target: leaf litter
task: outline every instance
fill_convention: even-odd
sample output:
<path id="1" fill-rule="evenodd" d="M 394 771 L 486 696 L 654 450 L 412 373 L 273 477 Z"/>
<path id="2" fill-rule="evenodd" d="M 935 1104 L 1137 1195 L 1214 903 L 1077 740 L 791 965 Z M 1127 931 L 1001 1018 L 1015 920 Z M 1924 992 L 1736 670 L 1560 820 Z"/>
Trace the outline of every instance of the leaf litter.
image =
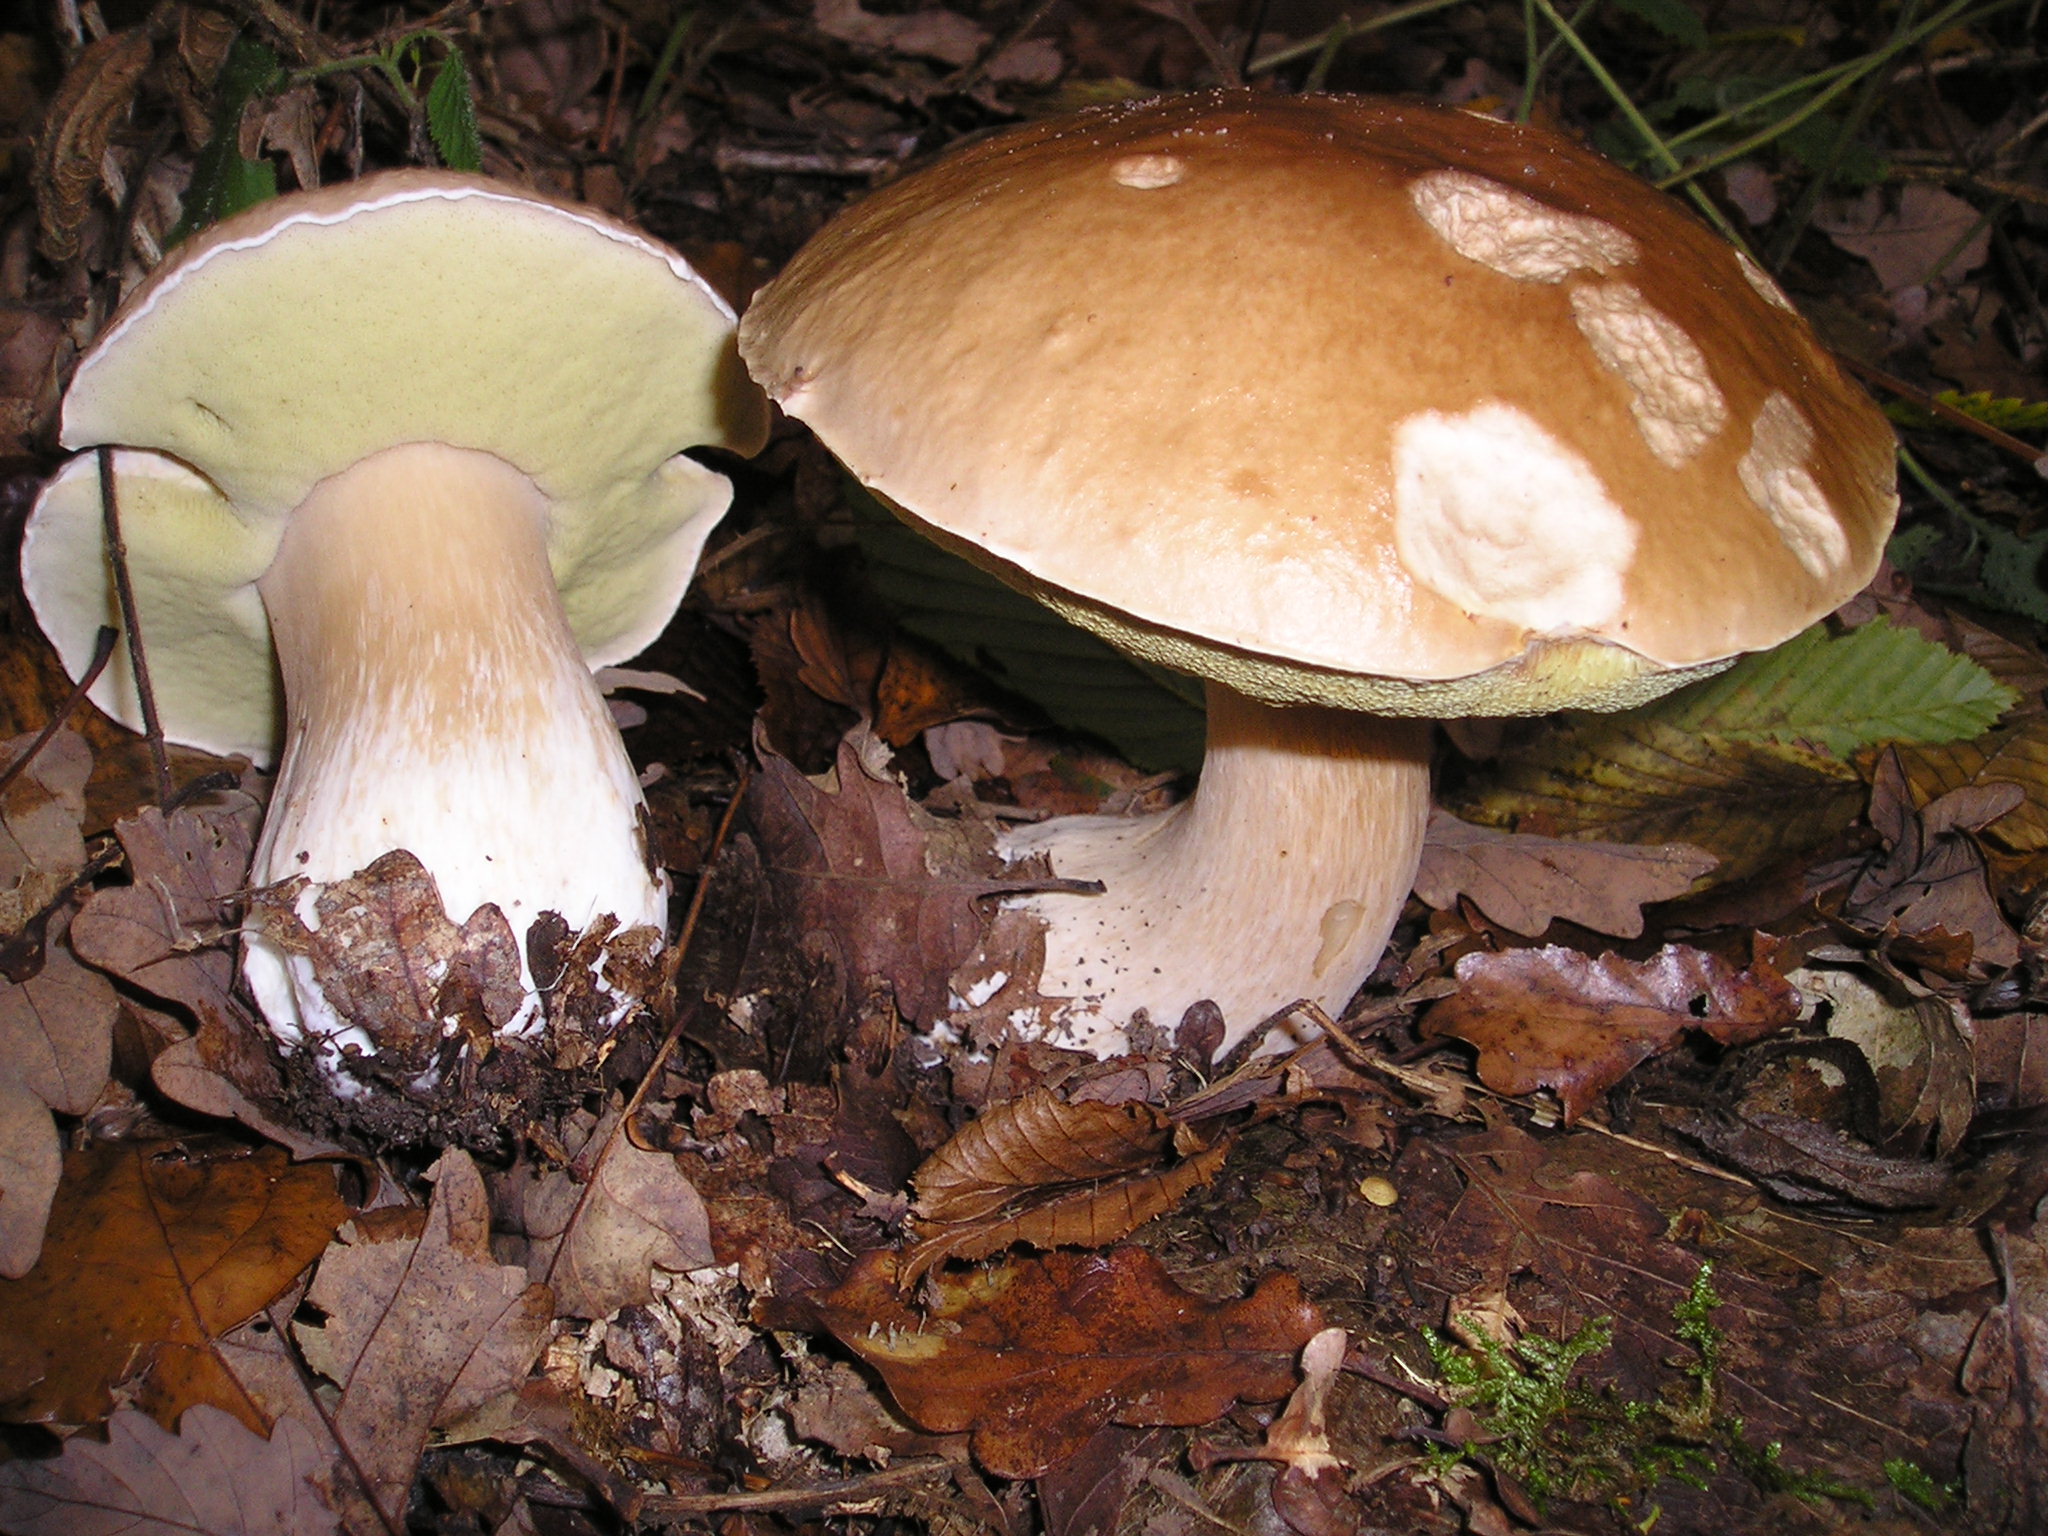
<path id="1" fill-rule="evenodd" d="M 997 988 L 950 1055 L 917 1032 L 999 971 L 1030 974 L 1030 934 L 983 932 L 1012 872 L 975 853 L 977 824 L 1171 798 L 1200 737 L 1199 709 L 1167 680 L 1126 669 L 1090 713 L 1074 704 L 1061 630 L 1001 617 L 872 531 L 814 450 L 787 436 L 752 470 L 686 631 L 715 666 L 674 648 L 647 663 L 702 684 L 724 713 L 659 697 L 640 728 L 664 850 L 684 878 L 711 859 L 753 700 L 796 765 L 837 775 L 824 789 L 764 753 L 759 823 L 728 840 L 673 996 L 552 1106 L 502 1094 L 487 1182 L 380 1127 L 316 1125 L 232 977 L 249 804 L 224 796 L 114 826 L 143 796 L 132 741 L 82 721 L 99 755 L 83 793 L 18 781 L 0 812 L 17 849 L 16 907 L 35 917 L 9 1007 L 61 987 L 0 1066 L 0 1233 L 26 1263 L 58 1160 L 209 1124 L 310 1157 L 353 1146 L 354 1234 L 201 1346 L 270 1427 L 189 1406 L 174 1438 L 122 1406 L 45 1459 L 0 1464 L 6 1499 L 45 1475 L 78 1489 L 109 1467 L 173 1519 L 183 1465 L 229 1468 L 253 1494 L 238 1514 L 200 1503 L 210 1529 L 384 1530 L 403 1499 L 448 1527 L 516 1532 L 587 1520 L 790 1531 L 812 1521 L 1056 1535 L 1510 1529 L 1540 1512 L 1444 1391 L 1420 1330 L 1474 1317 L 1526 1362 L 1608 1316 L 1614 1344 L 1577 1362 L 1589 1390 L 1648 1404 L 1698 1352 L 1677 1313 L 1711 1260 L 1724 1384 L 1759 1455 L 1699 1490 L 1665 1478 L 1625 1518 L 1663 1530 L 1836 1529 L 1856 1509 L 1816 1477 L 1829 1470 L 1890 1518 L 1986 1532 L 2039 1524 L 2043 1032 L 2040 663 L 2039 488 L 2009 451 L 1912 417 L 1911 445 L 1956 506 L 1909 492 L 1900 574 L 1792 648 L 1640 715 L 1519 726 L 1442 790 L 1480 832 L 1451 832 L 1375 984 L 1318 1043 L 1213 1081 L 1199 1026 L 1103 1067 L 1001 1041 L 1030 996 Z M 1228 61 L 1278 83 L 1500 99 L 1599 135 L 1613 120 L 1593 81 L 1502 14 L 1405 17 L 1384 32 L 1275 16 L 1257 37 L 1211 8 L 793 6 L 678 18 L 644 7 L 564 19 L 523 0 L 467 32 L 423 11 L 371 17 L 347 0 L 308 23 L 275 8 L 173 6 L 148 29 L 57 28 L 22 51 L 29 90 L 0 98 L 51 254 L 4 264 L 9 451 L 45 453 L 62 371 L 189 212 L 400 157 L 461 158 L 469 105 L 490 171 L 645 222 L 743 290 L 860 185 L 957 134 L 1097 99 L 1210 83 Z M 2001 107 L 1985 61 L 2016 37 L 1992 14 L 1915 84 L 1917 107 L 1844 122 L 1840 173 L 1905 166 L 1866 203 L 1819 195 L 1794 130 L 1738 161 L 1761 257 L 1842 344 L 2022 435 L 2040 433 L 2038 301 L 2012 279 L 2044 254 L 2024 197 L 2030 92 Z M 1162 1255 L 1178 1286 L 1253 1300 L 1282 1271 L 1357 1342 L 1318 1400 L 1338 1490 L 1295 1501 L 1264 1462 L 1185 1463 L 1190 1427 L 1125 1427 L 1126 1403 L 1077 1444 L 1066 1395 L 985 1391 L 960 1431 L 909 1425 L 891 1387 L 849 1365 L 870 1325 L 930 1337 L 937 1301 L 971 1341 L 987 1277 L 1036 1273 L 1048 1328 L 1101 1245 L 1134 1239 Z M 1701 122 L 1700 82 L 1742 69 L 1834 68 L 1870 30 L 1730 41 L 1665 5 L 1579 23 L 1623 68 L 1661 132 Z M 1297 1335 L 1275 1345 L 1259 1397 L 1298 1396 L 1293 1420 L 1235 1406 L 1204 1363 L 1201 1446 L 1316 1448 Z M 1132 1291 L 1150 1359 L 1201 1357 L 1175 1281 Z M 1503 1035 L 1462 1045 L 1422 1010 L 1497 965 L 1541 980 L 1469 989 Z M 1027 1489 L 976 1469 L 962 1440 L 1065 1454 Z M 847 1344 L 763 1323 L 808 1295 L 842 1298 Z M 943 673 L 867 607 L 868 579 L 963 666 Z M 366 1271 L 420 1303 L 406 1323 L 368 1319 L 353 1281 Z M 40 727 L 50 701 L 21 702 L 32 659 L 8 668 L 9 730 Z M 1974 146 L 1934 194 L 1912 141 Z M 1760 928 L 1805 1006 L 1793 1012 L 1755 964 Z M 1137 765 L 1044 727 L 1047 717 L 1098 730 Z M 500 943 L 468 969 L 485 1020 Z M 508 1307 L 465 1353 L 475 1295 Z M 1595 1503 L 1548 1511 L 1574 1530 L 1618 1517 Z M 1518 1052 L 1547 1089 L 1501 1075 Z M 424 1406 L 395 1385 L 416 1356 Z M 1938 611 L 1932 590 L 1996 611 Z M 864 714 L 886 750 L 842 732 Z"/>

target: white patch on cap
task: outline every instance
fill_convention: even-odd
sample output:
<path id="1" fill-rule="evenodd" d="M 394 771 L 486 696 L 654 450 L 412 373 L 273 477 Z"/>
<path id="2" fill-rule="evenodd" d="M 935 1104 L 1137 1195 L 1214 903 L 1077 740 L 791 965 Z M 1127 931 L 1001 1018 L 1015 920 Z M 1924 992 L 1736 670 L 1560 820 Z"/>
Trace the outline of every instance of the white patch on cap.
<path id="1" fill-rule="evenodd" d="M 1745 253 L 1737 250 L 1735 256 L 1742 274 L 1754 289 L 1769 303 L 1789 313 L 1796 313 L 1795 307 L 1784 292 L 1761 266 Z"/>
<path id="2" fill-rule="evenodd" d="M 1113 179 L 1123 186 L 1145 190 L 1162 188 L 1178 183 L 1186 173 L 1186 163 L 1174 155 L 1153 153 L 1124 156 L 1113 163 L 1110 169 Z"/>
<path id="3" fill-rule="evenodd" d="M 1633 393 L 1631 412 L 1646 443 L 1658 459 L 1671 468 L 1679 468 L 1700 451 L 1728 421 L 1725 400 L 1714 383 L 1703 353 L 1682 328 L 1648 304 L 1637 288 L 1624 282 L 1575 285 L 1569 295 L 1577 325 L 1601 364 L 1624 381 Z"/>
<path id="4" fill-rule="evenodd" d="M 1460 415 L 1424 411 L 1401 422 L 1394 437 L 1395 543 L 1400 557 L 1412 577 L 1469 612 L 1510 622 L 1545 634 L 1597 627 L 1613 618 L 1623 602 L 1623 579 L 1635 551 L 1637 527 L 1608 496 L 1589 465 L 1520 410 L 1494 402 Z"/>
<path id="5" fill-rule="evenodd" d="M 1468 172 L 1444 170 L 1418 177 L 1408 188 L 1412 204 L 1428 225 L 1461 255 L 1512 278 L 1555 284 L 1579 268 L 1603 271 L 1636 261 L 1639 247 L 1629 235 L 1602 220 L 1559 210 L 1499 183 Z"/>
<path id="6" fill-rule="evenodd" d="M 1814 430 L 1784 392 L 1774 392 L 1766 399 L 1753 425 L 1751 446 L 1738 464 L 1738 475 L 1747 494 L 1768 516 L 1799 563 L 1816 577 L 1826 578 L 1841 567 L 1850 555 L 1848 539 L 1818 484 L 1805 465 L 1814 444 Z"/>

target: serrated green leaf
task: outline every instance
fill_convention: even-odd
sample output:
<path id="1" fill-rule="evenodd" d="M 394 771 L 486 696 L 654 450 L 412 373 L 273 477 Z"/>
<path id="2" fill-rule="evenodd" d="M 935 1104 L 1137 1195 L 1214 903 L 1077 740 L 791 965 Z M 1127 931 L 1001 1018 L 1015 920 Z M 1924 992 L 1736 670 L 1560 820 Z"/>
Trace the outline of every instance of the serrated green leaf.
<path id="1" fill-rule="evenodd" d="M 1675 729 L 1715 741 L 1804 745 L 1846 760 L 1865 747 L 1891 741 L 1928 743 L 1967 739 L 1989 730 L 2018 697 L 1971 659 L 1881 618 L 1838 636 L 1817 625 L 1776 649 L 1747 657 L 1723 674 L 1667 697 L 1637 713 L 1653 713 Z"/>
<path id="2" fill-rule="evenodd" d="M 443 164 L 459 172 L 481 170 L 481 146 L 469 73 L 461 52 L 451 44 L 423 100 L 429 131 Z"/>
<path id="3" fill-rule="evenodd" d="M 872 497 L 848 481 L 846 491 L 873 583 L 907 628 L 1036 704 L 1061 725 L 1102 738 L 1133 765 L 1152 770 L 1198 771 L 1203 755 L 1205 716 L 1200 682 L 1133 660 L 903 525 Z"/>
<path id="4" fill-rule="evenodd" d="M 1990 522 L 1972 520 L 1983 550 L 1978 574 L 1985 594 L 2000 608 L 2048 624 L 2048 592 L 2044 592 L 2041 577 L 2043 559 L 2048 556 L 2048 530 L 2023 537 Z"/>
<path id="5" fill-rule="evenodd" d="M 1456 814 L 1487 825 L 1519 827 L 1558 836 L 1692 843 L 1720 857 L 1716 880 L 1739 879 L 1822 843 L 1859 813 L 1865 793 L 1849 758 L 1883 741 L 1937 743 L 1979 736 L 2017 697 L 1971 660 L 1881 619 L 1837 637 L 1817 625 L 1776 650 L 1745 658 L 1729 671 L 1633 711 L 1612 715 L 1576 714 L 1541 725 L 1446 801 Z"/>
<path id="6" fill-rule="evenodd" d="M 195 157 L 179 221 L 165 238 L 166 248 L 219 220 L 277 195 L 275 168 L 267 161 L 244 158 L 239 149 L 240 122 L 253 98 L 282 87 L 287 79 L 279 58 L 268 47 L 245 36 L 238 36 L 230 47 L 215 81 L 216 103 L 209 140 Z"/>
<path id="7" fill-rule="evenodd" d="M 1707 46 L 1708 34 L 1704 24 L 1695 10 L 1683 0 L 1615 0 L 1618 7 L 1646 22 L 1658 32 L 1685 47 L 1697 49 Z"/>

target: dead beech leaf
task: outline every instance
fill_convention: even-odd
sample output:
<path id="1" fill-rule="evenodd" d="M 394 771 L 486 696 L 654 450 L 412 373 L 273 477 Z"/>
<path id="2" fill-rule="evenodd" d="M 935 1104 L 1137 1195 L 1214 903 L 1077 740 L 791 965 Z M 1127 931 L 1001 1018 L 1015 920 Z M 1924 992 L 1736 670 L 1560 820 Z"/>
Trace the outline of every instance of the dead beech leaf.
<path id="1" fill-rule="evenodd" d="M 28 1535 L 117 1531 L 126 1536 L 333 1536 L 341 1525 L 317 1494 L 313 1480 L 325 1462 L 312 1432 L 295 1419 L 281 1418 L 267 1440 L 219 1409 L 199 1404 L 185 1413 L 174 1436 L 143 1413 L 125 1409 L 111 1418 L 105 1444 L 82 1436 L 70 1438 L 58 1458 L 0 1463 L 0 1527 Z"/>
<path id="2" fill-rule="evenodd" d="M 91 750 L 76 732 L 59 730 L 0 797 L 0 937 L 12 937 L 76 881 L 87 857 L 80 823 L 85 813 L 85 786 L 94 766 Z M 35 739 L 26 734 L 0 744 L 0 769 L 12 765 Z"/>
<path id="3" fill-rule="evenodd" d="M 841 741 L 835 769 L 822 787 L 758 742 L 761 766 L 747 789 L 747 807 L 769 876 L 806 941 L 836 953 L 842 973 L 854 988 L 872 976 L 889 981 L 901 1012 L 918 1025 L 943 1017 L 949 1005 L 947 978 L 978 946 L 987 920 L 978 905 L 982 898 L 1038 886 L 1008 877 L 986 828 L 966 821 L 942 822 L 914 805 L 886 765 L 887 749 L 862 726 Z"/>
<path id="4" fill-rule="evenodd" d="M 1679 897 L 1719 862 L 1712 854 L 1682 844 L 1644 845 L 1556 839 L 1479 827 L 1440 812 L 1432 812 L 1414 891 L 1424 902 L 1440 910 L 1451 908 L 1461 895 L 1469 897 L 1489 918 L 1516 932 L 1537 938 L 1558 918 L 1616 937 L 1635 938 L 1643 932 L 1642 905 Z"/>
<path id="5" fill-rule="evenodd" d="M 1980 1517 L 1979 1529 L 2017 1532 L 2040 1530 L 2048 1519 L 2048 1461 L 2039 1452 L 2048 1428 L 2048 1247 L 2033 1237 L 2001 1232 L 1994 1237 L 2003 1280 L 2003 1298 L 1980 1322 L 1963 1367 L 1960 1384 L 1973 1401 L 1973 1428 L 1966 1444 L 1965 1477 L 1972 1514 Z"/>
<path id="6" fill-rule="evenodd" d="M 0 1071 L 0 1277 L 16 1279 L 30 1272 L 41 1250 L 46 1222 L 62 1171 L 62 1151 L 58 1132 L 45 1103 L 12 1072 Z"/>
<path id="7" fill-rule="evenodd" d="M 499 1251 L 523 1264 L 532 1278 L 553 1288 L 557 1316 L 601 1318 L 626 1305 L 646 1305 L 653 1300 L 652 1269 L 683 1271 L 713 1264 L 709 1219 L 702 1200 L 670 1154 L 643 1150 L 620 1131 L 616 1105 L 602 1120 L 581 1116 L 581 1138 L 564 1140 L 577 1165 L 596 1147 L 596 1172 L 580 1178 L 561 1166 L 544 1171 L 523 1163 L 493 1179 L 493 1204 L 502 1225 L 510 1224 L 515 1235 Z"/>
<path id="8" fill-rule="evenodd" d="M 988 1471 L 1007 1478 L 1035 1477 L 1073 1455 L 1102 1425 L 1206 1424 L 1239 1399 L 1274 1401 L 1292 1391 L 1296 1353 L 1322 1322 L 1291 1274 L 1269 1275 L 1249 1297 L 1219 1304 L 1176 1286 L 1154 1255 L 1123 1247 L 1105 1253 L 1055 1253 L 928 1280 L 931 1308 L 919 1312 L 900 1294 L 897 1255 L 884 1251 L 864 1253 L 838 1288 L 809 1298 L 817 1316 L 842 1342 L 880 1373 L 899 1406 L 917 1423 L 936 1432 L 971 1431 L 974 1456 Z"/>
<path id="9" fill-rule="evenodd" d="M 902 1256 L 902 1284 L 912 1286 L 932 1267 L 949 1259 L 979 1259 L 1020 1243 L 1044 1250 L 1059 1247 L 1102 1248 L 1121 1240 L 1147 1222 L 1173 1208 L 1191 1190 L 1212 1180 L 1230 1151 L 1228 1142 L 1217 1142 L 1172 1167 L 1152 1173 L 1133 1173 L 1104 1183 L 1080 1185 L 1011 1213 L 948 1223 L 918 1222 L 913 1229 L 920 1240 Z"/>
<path id="10" fill-rule="evenodd" d="M 2008 783 L 2020 785 L 2025 801 L 1983 828 L 1987 838 L 2015 852 L 2034 853 L 2048 848 L 2048 715 L 2036 715 L 1978 738 L 1934 745 L 1900 745 L 1896 749 L 1915 803 L 1923 807 L 1954 790 L 1977 784 Z"/>
<path id="11" fill-rule="evenodd" d="M 1422 1023 L 1425 1036 L 1459 1038 L 1477 1048 L 1479 1078 L 1494 1091 L 1517 1096 L 1547 1086 L 1557 1092 L 1569 1125 L 1640 1062 L 1666 1049 L 1688 1028 L 1699 1028 L 1724 1045 L 1755 1039 L 1794 1022 L 1800 1009 L 1797 991 L 1766 966 L 1740 971 L 1711 953 L 1670 944 L 1649 960 L 1636 963 L 1611 954 L 1596 959 L 1560 946 L 1467 955 L 1455 967 L 1459 991 L 1434 1005 Z"/>
<path id="12" fill-rule="evenodd" d="M 26 1277 L 0 1284 L 0 1400 L 9 1419 L 62 1426 L 93 1424 L 110 1412 L 114 1385 L 137 1379 L 137 1400 L 167 1424 L 198 1402 L 220 1406 L 257 1430 L 268 1427 L 216 1354 L 217 1339 L 283 1292 L 347 1215 L 328 1167 L 290 1164 L 282 1151 L 188 1141 L 105 1143 L 67 1155 L 41 1258 Z"/>
<path id="13" fill-rule="evenodd" d="M 444 1152 L 431 1173 L 436 1189 L 428 1210 L 385 1209 L 352 1220 L 322 1257 L 306 1299 L 326 1315 L 324 1324 L 295 1324 L 294 1335 L 310 1367 L 340 1386 L 340 1396 L 332 1411 L 333 1428 L 391 1523 L 398 1526 L 429 1431 L 518 1386 L 545 1342 L 554 1302 L 546 1285 L 530 1284 L 522 1267 L 494 1263 L 488 1248 L 488 1207 L 482 1179 L 466 1153 Z"/>
<path id="14" fill-rule="evenodd" d="M 135 26 L 112 32 L 90 44 L 67 71 L 45 115 L 41 133 L 37 136 L 32 174 L 38 210 L 38 249 L 53 263 L 67 263 L 79 253 L 78 232 L 87 216 L 103 158 L 115 126 L 127 110 L 154 51 L 147 26 Z"/>
<path id="15" fill-rule="evenodd" d="M 1155 1163 L 1165 1148 L 1172 1128 L 1164 1112 L 1146 1103 L 1066 1102 L 1045 1087 L 1037 1087 L 1016 1099 L 993 1105 L 931 1154 L 910 1177 L 917 1194 L 914 1213 L 928 1221 L 959 1222 L 986 1216 L 1025 1189 L 1118 1177 Z"/>

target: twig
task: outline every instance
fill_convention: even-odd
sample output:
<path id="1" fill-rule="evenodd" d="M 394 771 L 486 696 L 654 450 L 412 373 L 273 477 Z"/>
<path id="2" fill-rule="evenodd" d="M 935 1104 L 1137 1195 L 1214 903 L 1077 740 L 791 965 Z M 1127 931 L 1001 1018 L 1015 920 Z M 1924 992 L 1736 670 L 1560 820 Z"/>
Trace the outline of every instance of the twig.
<path id="1" fill-rule="evenodd" d="M 1244 78 L 1237 60 L 1232 59 L 1221 45 L 1215 34 L 1196 12 L 1193 0 L 1158 0 L 1156 11 L 1173 19 L 1186 31 L 1204 55 L 1220 84 L 1227 87 L 1243 86 Z"/>
<path id="2" fill-rule="evenodd" d="M 172 789 L 167 754 L 149 675 L 120 526 L 114 475 L 114 450 L 102 444 L 96 451 L 104 530 L 120 614 L 127 636 L 129 654 L 155 777 L 159 810 L 169 811 Z"/>
<path id="3" fill-rule="evenodd" d="M 726 1511 L 806 1509 L 864 1502 L 890 1490 L 949 1474 L 957 1463 L 943 1456 L 901 1461 L 885 1469 L 853 1477 L 814 1484 L 695 1494 L 647 1496 L 638 1502 L 636 1513 L 641 1518 L 666 1519 Z"/>
<path id="4" fill-rule="evenodd" d="M 1925 410 L 1958 428 L 1977 435 L 2008 453 L 2026 460 L 2037 473 L 2048 479 L 2048 452 L 1972 416 L 1885 371 L 1838 352 L 1837 357 L 1852 373 Z"/>
<path id="5" fill-rule="evenodd" d="M 897 161 L 885 156 L 869 155 L 834 155 L 819 153 L 777 150 L 720 144 L 713 152 L 713 165 L 719 172 L 729 174 L 735 171 L 862 178 L 871 177 L 891 168 Z"/>
<path id="6" fill-rule="evenodd" d="M 4 792 L 27 766 L 48 744 L 82 702 L 110 660 L 119 632 L 109 626 L 100 626 L 91 663 L 51 719 L 22 753 L 0 771 L 0 794 Z"/>

